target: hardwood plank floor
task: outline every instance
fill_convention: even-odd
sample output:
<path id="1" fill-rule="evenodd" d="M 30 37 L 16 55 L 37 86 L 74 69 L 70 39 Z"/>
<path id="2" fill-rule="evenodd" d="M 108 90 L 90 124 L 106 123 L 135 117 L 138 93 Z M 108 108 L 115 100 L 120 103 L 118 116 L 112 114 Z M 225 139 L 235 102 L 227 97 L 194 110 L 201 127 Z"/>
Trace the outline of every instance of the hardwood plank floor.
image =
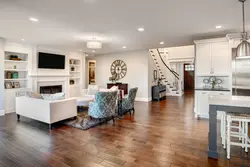
<path id="1" fill-rule="evenodd" d="M 10 114 L 0 118 L 0 167 L 20 167 L 39 166 L 44 167 L 48 166 L 53 167 L 149 167 L 219 167 L 227 166 L 234 167 L 241 167 L 250 166 L 249 154 L 247 156 L 240 147 L 232 147 L 232 157 L 229 162 L 226 158 L 225 151 L 221 146 L 219 136 L 218 141 L 219 161 L 207 159 L 208 129 L 208 120 L 198 120 L 193 117 L 193 93 L 188 93 L 183 97 L 168 97 L 166 101 L 145 103 L 143 102 L 137 102 L 135 106 L 136 112 L 132 119 L 127 115 L 123 120 L 117 120 L 115 126 L 111 121 L 107 124 L 85 131 L 79 130 L 59 124 L 50 132 L 47 125 L 36 121 L 21 117 L 21 121 L 17 123 L 15 114 Z"/>

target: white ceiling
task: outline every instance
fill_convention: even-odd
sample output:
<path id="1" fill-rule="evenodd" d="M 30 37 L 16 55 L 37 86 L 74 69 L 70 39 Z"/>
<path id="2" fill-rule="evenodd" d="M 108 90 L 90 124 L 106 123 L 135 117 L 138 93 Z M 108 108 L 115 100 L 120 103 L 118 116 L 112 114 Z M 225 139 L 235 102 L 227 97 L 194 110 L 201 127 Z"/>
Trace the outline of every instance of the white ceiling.
<path id="1" fill-rule="evenodd" d="M 224 35 L 229 32 L 234 32 L 241 31 L 242 20 L 241 11 L 241 4 L 236 0 L 0 0 L 0 36 L 6 38 L 11 41 L 20 42 L 23 37 L 25 39 L 24 43 L 37 44 L 47 47 L 62 48 L 69 50 L 91 52 L 91 50 L 86 48 L 86 41 L 95 37 L 103 42 L 103 49 L 97 51 L 97 53 L 107 53 L 123 51 L 144 49 L 167 46 L 177 46 L 191 44 L 194 39 L 205 38 Z M 249 29 L 250 21 L 250 0 L 246 1 L 246 21 Z M 40 20 L 37 24 L 29 21 L 29 17 L 34 17 Z M 138 27 L 144 27 L 146 32 L 137 32 Z M 215 29 L 215 25 L 223 25 L 222 29 Z M 160 45 L 159 41 L 165 41 L 165 45 Z M 127 46 L 127 49 L 122 49 L 123 46 Z"/>

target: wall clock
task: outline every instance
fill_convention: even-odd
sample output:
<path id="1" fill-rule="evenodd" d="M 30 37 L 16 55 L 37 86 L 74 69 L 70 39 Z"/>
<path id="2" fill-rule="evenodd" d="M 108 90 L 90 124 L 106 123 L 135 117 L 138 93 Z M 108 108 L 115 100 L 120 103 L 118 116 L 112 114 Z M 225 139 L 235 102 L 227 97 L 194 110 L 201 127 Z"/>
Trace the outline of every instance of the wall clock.
<path id="1" fill-rule="evenodd" d="M 111 75 L 116 79 L 114 80 L 118 80 L 124 78 L 127 72 L 127 67 L 125 63 L 121 60 L 115 60 L 111 65 L 110 72 L 111 70 Z"/>

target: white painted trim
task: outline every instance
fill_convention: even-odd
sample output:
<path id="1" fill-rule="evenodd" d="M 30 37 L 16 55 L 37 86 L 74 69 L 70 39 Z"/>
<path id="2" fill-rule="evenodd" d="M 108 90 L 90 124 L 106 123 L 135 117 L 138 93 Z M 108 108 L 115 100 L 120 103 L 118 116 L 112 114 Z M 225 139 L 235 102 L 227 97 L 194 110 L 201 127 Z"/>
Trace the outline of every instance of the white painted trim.
<path id="1" fill-rule="evenodd" d="M 5 111 L 4 110 L 0 110 L 0 116 L 4 116 L 5 115 Z"/>
<path id="2" fill-rule="evenodd" d="M 36 75 L 38 74 L 32 74 L 27 76 L 32 77 L 70 77 L 70 75 L 66 74 L 68 75 L 46 75 L 42 74 L 44 75 L 38 75 L 40 74 Z"/>
<path id="3" fill-rule="evenodd" d="M 5 114 L 12 113 L 16 112 L 15 111 L 15 108 L 8 108 L 6 109 L 5 107 Z"/>
<path id="4" fill-rule="evenodd" d="M 147 102 L 152 101 L 152 97 L 148 98 L 136 98 L 135 101 L 143 102 Z"/>

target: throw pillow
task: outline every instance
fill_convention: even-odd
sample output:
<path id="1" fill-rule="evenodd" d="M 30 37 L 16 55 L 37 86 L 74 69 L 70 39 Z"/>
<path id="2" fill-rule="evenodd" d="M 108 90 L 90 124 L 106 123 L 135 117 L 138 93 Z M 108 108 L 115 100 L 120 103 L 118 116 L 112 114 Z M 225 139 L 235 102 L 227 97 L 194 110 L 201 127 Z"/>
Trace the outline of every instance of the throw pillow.
<path id="1" fill-rule="evenodd" d="M 61 100 L 65 99 L 65 93 L 57 93 L 53 94 L 41 94 L 41 96 L 42 96 L 44 100 Z"/>
<path id="2" fill-rule="evenodd" d="M 26 92 L 26 97 L 34 98 L 39 99 L 43 99 L 42 95 L 38 93 L 32 92 Z"/>
<path id="3" fill-rule="evenodd" d="M 92 88 L 88 88 L 88 93 L 86 94 L 91 95 L 95 95 L 99 90 L 100 89 Z"/>
<path id="4" fill-rule="evenodd" d="M 118 86 L 113 86 L 109 89 L 112 91 L 118 91 Z"/>

